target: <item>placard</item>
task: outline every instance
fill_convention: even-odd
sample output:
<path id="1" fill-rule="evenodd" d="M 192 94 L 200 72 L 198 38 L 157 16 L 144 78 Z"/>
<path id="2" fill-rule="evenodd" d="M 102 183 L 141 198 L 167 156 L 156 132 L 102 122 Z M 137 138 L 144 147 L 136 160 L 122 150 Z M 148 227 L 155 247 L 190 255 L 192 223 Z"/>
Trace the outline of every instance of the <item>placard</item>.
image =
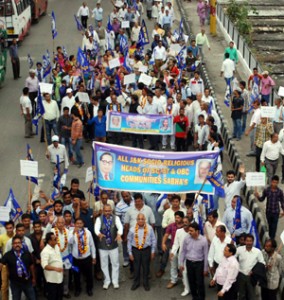
<path id="1" fill-rule="evenodd" d="M 130 22 L 128 21 L 122 21 L 121 24 L 121 28 L 129 28 L 130 26 Z"/>
<path id="2" fill-rule="evenodd" d="M 12 210 L 8 207 L 4 206 L 0 206 L 0 221 L 3 222 L 8 222 L 10 219 L 10 210 Z"/>
<path id="3" fill-rule="evenodd" d="M 247 186 L 256 187 L 265 186 L 266 184 L 266 178 L 265 173 L 261 172 L 246 172 L 246 184 Z"/>
<path id="4" fill-rule="evenodd" d="M 136 76 L 133 72 L 132 74 L 126 75 L 124 77 L 124 85 L 131 84 L 131 83 L 135 83 L 136 79 Z"/>
<path id="5" fill-rule="evenodd" d="M 120 67 L 121 63 L 120 65 L 120 61 L 119 58 L 116 58 L 109 61 L 109 68 L 112 69 L 116 67 Z"/>
<path id="6" fill-rule="evenodd" d="M 21 176 L 36 177 L 37 179 L 38 175 L 38 162 L 36 161 L 24 160 L 20 160 L 20 170 Z"/>
<path id="7" fill-rule="evenodd" d="M 75 96 L 76 97 L 78 97 L 80 101 L 86 103 L 90 103 L 89 95 L 87 93 L 83 92 L 77 92 Z"/>
<path id="8" fill-rule="evenodd" d="M 93 171 L 92 167 L 88 167 L 86 171 L 86 176 L 85 180 L 86 184 L 87 182 L 91 182 L 93 179 Z"/>
<path id="9" fill-rule="evenodd" d="M 275 116 L 276 111 L 276 107 L 272 106 L 262 106 L 261 109 L 261 117 L 268 118 L 274 118 Z"/>
<path id="10" fill-rule="evenodd" d="M 170 46 L 170 50 L 173 51 L 177 52 L 178 54 L 182 48 L 179 44 L 171 44 Z"/>
<path id="11" fill-rule="evenodd" d="M 42 94 L 47 93 L 51 95 L 52 95 L 53 88 L 53 84 L 40 82 L 39 84 L 40 88 L 40 90 Z"/>
<path id="12" fill-rule="evenodd" d="M 143 73 L 142 73 L 139 78 L 139 82 L 141 82 L 145 84 L 147 86 L 151 85 L 152 81 L 152 77 L 147 75 Z"/>
<path id="13" fill-rule="evenodd" d="M 284 87 L 282 86 L 280 86 L 278 92 L 278 96 L 283 97 L 284 97 Z"/>
<path id="14" fill-rule="evenodd" d="M 187 35 L 183 34 L 183 39 L 184 37 L 185 44 L 187 44 L 189 37 L 189 35 Z"/>
<path id="15" fill-rule="evenodd" d="M 143 73 L 147 73 L 148 71 L 148 67 L 143 65 L 139 67 L 138 71 Z"/>

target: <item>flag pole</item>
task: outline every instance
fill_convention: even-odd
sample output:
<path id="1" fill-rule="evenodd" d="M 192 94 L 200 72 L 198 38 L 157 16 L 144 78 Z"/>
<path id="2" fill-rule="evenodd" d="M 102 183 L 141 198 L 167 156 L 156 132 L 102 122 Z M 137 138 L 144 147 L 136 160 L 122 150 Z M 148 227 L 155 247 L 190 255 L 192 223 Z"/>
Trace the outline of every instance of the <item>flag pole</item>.
<path id="1" fill-rule="evenodd" d="M 198 198 L 207 180 L 207 178 L 205 178 L 202 184 L 202 185 L 199 190 L 195 197 L 195 200 Z"/>
<path id="2" fill-rule="evenodd" d="M 46 149 L 47 151 L 48 145 L 47 141 L 46 128 L 45 121 L 43 117 L 42 118 L 42 122 L 44 133 L 44 138 Z"/>
<path id="3" fill-rule="evenodd" d="M 28 185 L 28 206 L 32 205 L 31 204 L 31 197 L 32 199 L 31 190 L 31 180 L 29 176 Z"/>

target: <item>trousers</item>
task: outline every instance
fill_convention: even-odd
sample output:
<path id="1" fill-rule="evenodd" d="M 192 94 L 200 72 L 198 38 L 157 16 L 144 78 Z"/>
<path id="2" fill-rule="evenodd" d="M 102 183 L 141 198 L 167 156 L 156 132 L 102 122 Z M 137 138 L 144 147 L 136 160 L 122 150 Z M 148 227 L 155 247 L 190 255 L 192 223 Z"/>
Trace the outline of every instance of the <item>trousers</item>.
<path id="1" fill-rule="evenodd" d="M 74 277 L 75 289 L 76 291 L 80 291 L 81 289 L 81 274 L 85 277 L 86 281 L 86 287 L 87 291 L 93 289 L 93 269 L 92 258 L 90 255 L 89 257 L 81 259 L 79 259 L 73 258 L 73 262 L 74 266 L 79 268 L 79 272 L 74 272 Z"/>
<path id="2" fill-rule="evenodd" d="M 188 280 L 193 300 L 205 300 L 205 292 L 204 275 L 203 276 L 204 269 L 204 261 L 191 261 L 187 260 L 186 263 L 187 272 L 188 276 Z"/>
<path id="3" fill-rule="evenodd" d="M 49 300 L 61 300 L 63 296 L 63 283 L 59 283 L 61 284 L 47 282 L 46 284 L 47 298 Z"/>
<path id="4" fill-rule="evenodd" d="M 250 276 L 247 276 L 243 274 L 240 272 L 238 275 L 237 280 L 239 295 L 239 300 L 244 300 L 248 299 L 251 300 L 255 300 L 255 289 L 252 285 Z"/>
<path id="5" fill-rule="evenodd" d="M 151 256 L 151 248 L 149 247 L 140 250 L 134 247 L 132 247 L 132 251 L 134 258 L 134 284 L 140 285 L 140 276 L 141 268 L 142 266 L 143 276 L 143 283 L 144 285 L 148 285 L 149 281 L 148 277 L 149 277 L 150 268 Z"/>
<path id="6" fill-rule="evenodd" d="M 119 281 L 119 253 L 118 248 L 114 248 L 116 249 L 109 250 L 105 250 L 99 249 L 101 265 L 101 268 L 104 275 L 104 284 L 110 284 L 111 280 L 114 285 L 117 285 Z M 112 280 L 110 279 L 109 268 L 109 259 L 110 259 L 112 270 L 111 275 L 112 273 Z"/>

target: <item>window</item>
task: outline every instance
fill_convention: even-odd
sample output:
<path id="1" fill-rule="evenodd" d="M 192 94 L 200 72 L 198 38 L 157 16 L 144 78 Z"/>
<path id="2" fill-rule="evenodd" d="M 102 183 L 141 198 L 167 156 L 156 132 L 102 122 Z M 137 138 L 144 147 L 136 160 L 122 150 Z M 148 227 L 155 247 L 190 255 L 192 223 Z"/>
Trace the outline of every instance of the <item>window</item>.
<path id="1" fill-rule="evenodd" d="M 3 17 L 5 15 L 4 12 L 4 6 L 2 3 L 0 6 L 0 17 Z"/>

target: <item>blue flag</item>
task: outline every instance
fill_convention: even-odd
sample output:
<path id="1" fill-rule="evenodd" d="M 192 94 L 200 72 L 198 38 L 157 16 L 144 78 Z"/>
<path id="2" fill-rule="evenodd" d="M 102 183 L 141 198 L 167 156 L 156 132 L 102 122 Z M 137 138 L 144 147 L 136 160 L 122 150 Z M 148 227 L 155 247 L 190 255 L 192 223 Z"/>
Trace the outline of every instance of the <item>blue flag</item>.
<path id="1" fill-rule="evenodd" d="M 80 47 L 78 47 L 77 58 L 77 62 L 80 67 L 83 71 L 87 71 L 89 68 L 89 63 L 87 58 L 86 55 L 85 55 Z"/>
<path id="2" fill-rule="evenodd" d="M 27 154 L 26 159 L 30 161 L 34 161 L 34 160 L 33 156 L 32 151 L 29 144 L 27 144 Z M 30 177 L 26 176 L 26 179 L 29 180 L 37 185 L 38 185 L 38 181 L 37 178 L 33 177 Z"/>
<path id="3" fill-rule="evenodd" d="M 213 105 L 213 100 L 211 100 L 209 105 L 208 108 L 208 114 L 211 115 L 212 115 Z"/>
<path id="4" fill-rule="evenodd" d="M 258 81 L 259 81 L 258 77 L 256 78 L 254 78 L 254 79 L 252 87 L 252 91 L 250 97 L 250 103 L 249 107 L 250 105 L 248 112 L 250 113 L 253 109 L 253 105 L 252 105 L 257 99 L 259 102 L 259 88 Z"/>
<path id="5" fill-rule="evenodd" d="M 234 227 L 234 231 L 241 228 L 242 227 L 241 222 L 241 202 L 239 197 L 237 200 L 237 201 L 235 213 L 235 217 L 233 221 Z"/>
<path id="6" fill-rule="evenodd" d="M 53 186 L 57 189 L 59 190 L 60 189 L 60 185 L 59 187 L 61 177 L 60 170 L 60 166 L 59 155 L 56 155 L 56 164 L 55 169 L 57 169 L 53 171 L 55 171 L 54 174 Z"/>
<path id="7" fill-rule="evenodd" d="M 218 160 L 219 154 L 214 160 L 209 170 L 207 177 L 207 179 L 215 189 L 215 194 L 220 197 L 225 197 L 224 184 L 223 180 L 222 179 L 222 174 L 219 170 L 219 172 L 217 172 Z M 220 149 L 220 153 L 222 150 L 223 149 Z"/>
<path id="8" fill-rule="evenodd" d="M 183 18 L 181 18 L 179 29 L 178 41 L 183 40 L 184 31 Z"/>
<path id="9" fill-rule="evenodd" d="M 51 18 L 51 24 L 52 38 L 55 39 L 58 33 L 56 27 L 56 20 L 54 11 L 52 11 Z"/>
<path id="10" fill-rule="evenodd" d="M 213 195 L 211 194 L 199 194 L 203 197 L 202 202 L 206 208 L 207 210 L 208 208 L 208 212 L 213 210 L 214 208 L 214 202 Z"/>
<path id="11" fill-rule="evenodd" d="M 48 50 L 46 53 L 47 54 L 42 56 L 43 60 L 42 62 L 43 68 L 43 78 L 47 77 L 50 74 L 51 70 L 51 64 Z"/>
<path id="12" fill-rule="evenodd" d="M 149 37 L 146 25 L 144 20 L 142 20 L 141 28 L 139 34 L 137 43 L 136 48 L 139 49 L 139 48 L 144 46 L 150 43 L 149 41 Z"/>
<path id="13" fill-rule="evenodd" d="M 129 58 L 129 53 L 128 48 L 126 54 L 124 58 L 123 66 L 126 70 L 127 72 L 131 73 L 132 71 L 132 69 L 130 65 Z"/>
<path id="14" fill-rule="evenodd" d="M 231 97 L 232 92 L 231 87 L 231 78 L 225 78 L 226 82 L 226 88 L 224 100 L 224 104 L 228 107 L 230 107 Z"/>
<path id="15" fill-rule="evenodd" d="M 177 58 L 178 66 L 179 69 L 181 69 L 180 72 L 184 69 L 186 68 L 186 61 L 185 56 L 186 46 L 183 46 L 183 47 L 178 54 L 176 58 Z"/>
<path id="16" fill-rule="evenodd" d="M 36 127 L 36 136 L 38 133 L 38 122 L 41 117 L 45 114 L 45 109 L 43 105 L 41 92 L 39 87 L 38 91 L 37 102 L 37 104 L 35 114 L 34 118 L 33 116 L 32 125 L 33 123 Z"/>
<path id="17" fill-rule="evenodd" d="M 257 249 L 261 249 L 260 244 L 259 236 L 255 220 L 253 219 L 251 223 L 250 235 L 251 233 L 254 237 L 254 247 L 259 248 Z"/>
<path id="18" fill-rule="evenodd" d="M 29 66 L 30 69 L 33 67 L 34 63 L 31 56 L 30 55 L 29 53 L 27 56 L 27 59 Z"/>
<path id="19" fill-rule="evenodd" d="M 128 47 L 128 42 L 125 36 L 122 35 L 120 38 L 119 45 L 121 54 L 122 53 L 125 57 L 125 55 L 128 50 L 129 46 Z"/>
<path id="20" fill-rule="evenodd" d="M 77 28 L 78 31 L 83 31 L 84 29 L 84 28 L 81 23 L 79 19 L 75 14 L 74 16 Z"/>
<path id="21" fill-rule="evenodd" d="M 110 16 L 108 17 L 107 30 L 109 32 L 113 30 L 112 24 L 111 26 Z"/>
<path id="22" fill-rule="evenodd" d="M 62 258 L 63 262 L 63 266 L 64 264 L 68 264 L 69 263 L 67 262 L 68 260 L 71 266 L 71 269 L 76 272 L 79 272 L 79 268 L 78 267 L 73 265 L 73 257 L 71 253 L 66 256 Z"/>
<path id="23" fill-rule="evenodd" d="M 167 199 L 167 196 L 169 195 L 165 194 L 161 194 L 158 198 L 156 204 L 156 210 L 157 212 L 159 208 L 164 199 Z"/>
<path id="24" fill-rule="evenodd" d="M 12 188 L 10 188 L 10 191 L 8 197 L 5 202 L 4 205 L 6 207 L 10 208 L 10 220 L 14 221 L 15 222 L 23 213 L 23 212 L 20 206 L 13 193 Z"/>
<path id="25" fill-rule="evenodd" d="M 88 83 L 88 87 L 87 85 L 88 90 L 93 90 L 95 86 L 95 75 L 93 71 L 92 74 L 92 75 Z"/>
<path id="26" fill-rule="evenodd" d="M 68 60 L 68 55 L 65 47 L 64 46 L 62 47 L 64 58 Z"/>
<path id="27" fill-rule="evenodd" d="M 120 78 L 118 74 L 116 74 L 115 79 L 115 88 L 117 95 L 120 95 L 121 93 L 121 82 Z"/>

